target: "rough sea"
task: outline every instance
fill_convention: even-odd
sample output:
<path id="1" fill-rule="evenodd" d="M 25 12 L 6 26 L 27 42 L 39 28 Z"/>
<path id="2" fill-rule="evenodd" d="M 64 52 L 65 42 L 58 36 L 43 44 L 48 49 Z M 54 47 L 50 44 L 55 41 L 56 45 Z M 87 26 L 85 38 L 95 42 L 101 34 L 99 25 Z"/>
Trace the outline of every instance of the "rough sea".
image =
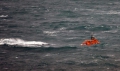
<path id="1" fill-rule="evenodd" d="M 0 71 L 120 71 L 120 1 L 118 0 L 0 0 Z M 79 45 L 85 40 L 90 38 L 92 32 L 96 38 L 100 41 L 100 44 L 95 45 L 91 46 L 83 46 Z"/>

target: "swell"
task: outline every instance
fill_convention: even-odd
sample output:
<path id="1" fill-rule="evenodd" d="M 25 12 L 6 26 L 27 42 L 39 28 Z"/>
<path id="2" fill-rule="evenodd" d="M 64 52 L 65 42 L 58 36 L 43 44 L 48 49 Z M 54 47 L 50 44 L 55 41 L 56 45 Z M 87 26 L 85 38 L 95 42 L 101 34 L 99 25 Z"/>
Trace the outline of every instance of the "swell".
<path id="1" fill-rule="evenodd" d="M 33 47 L 23 47 L 19 46 L 9 45 L 3 44 L 5 45 L 1 45 L 0 48 L 3 49 L 11 51 L 12 51 L 16 52 L 14 51 L 19 52 L 27 52 L 25 51 L 30 52 L 52 52 L 61 51 L 65 51 L 77 49 L 77 47 L 66 46 L 60 47 L 50 47 L 52 46 L 48 47 L 43 47 L 45 46 L 41 47 L 35 47 L 37 48 Z"/>
<path id="2" fill-rule="evenodd" d="M 70 30 L 83 30 L 96 31 L 107 31 L 117 28 L 116 26 L 112 25 L 105 25 L 101 24 L 103 25 L 97 25 L 99 26 L 96 25 L 91 24 L 87 25 L 77 26 L 67 29 Z"/>

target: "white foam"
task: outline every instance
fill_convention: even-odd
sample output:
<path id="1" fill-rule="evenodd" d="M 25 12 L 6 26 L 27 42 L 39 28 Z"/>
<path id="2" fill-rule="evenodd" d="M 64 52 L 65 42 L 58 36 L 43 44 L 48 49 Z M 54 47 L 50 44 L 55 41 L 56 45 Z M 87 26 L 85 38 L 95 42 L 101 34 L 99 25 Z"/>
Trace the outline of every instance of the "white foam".
<path id="1" fill-rule="evenodd" d="M 0 15 L 1 18 L 6 17 L 8 17 L 8 15 Z"/>
<path id="2" fill-rule="evenodd" d="M 52 36 L 57 36 L 57 33 L 59 33 L 59 31 L 43 31 L 44 33 L 49 35 Z"/>
<path id="3" fill-rule="evenodd" d="M 0 39 L 0 45 L 4 45 L 5 44 L 10 45 L 14 45 L 26 47 L 40 47 L 46 45 L 47 45 L 49 44 L 44 42 L 38 41 L 28 41 L 17 38 L 7 38 L 3 39 Z"/>
<path id="4" fill-rule="evenodd" d="M 111 14 L 109 15 L 115 14 L 120 15 L 120 12 L 118 11 L 114 11 L 110 10 L 112 11 L 100 11 L 97 13 L 95 14 L 109 14 L 107 15 Z"/>
<path id="5" fill-rule="evenodd" d="M 120 14 L 120 12 L 116 11 L 110 11 L 106 14 Z"/>

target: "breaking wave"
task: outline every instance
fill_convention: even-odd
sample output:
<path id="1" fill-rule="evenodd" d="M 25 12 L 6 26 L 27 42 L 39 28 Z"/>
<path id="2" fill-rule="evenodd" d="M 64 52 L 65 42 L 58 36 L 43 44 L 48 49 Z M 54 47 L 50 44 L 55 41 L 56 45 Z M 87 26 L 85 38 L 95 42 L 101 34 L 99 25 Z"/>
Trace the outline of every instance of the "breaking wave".
<path id="1" fill-rule="evenodd" d="M 3 46 L 8 46 L 21 47 L 26 47 L 35 48 L 42 47 L 40 48 L 44 49 L 48 48 L 49 50 L 58 49 L 74 49 L 75 48 L 76 49 L 78 47 L 74 46 L 58 46 L 55 44 L 50 44 L 45 42 L 37 41 L 27 41 L 22 39 L 16 38 L 3 38 L 1 39 L 0 40 L 0 45 Z"/>
<path id="2" fill-rule="evenodd" d="M 0 39 L 0 45 L 11 45 L 15 46 L 28 47 L 35 47 L 48 46 L 49 44 L 49 43 L 38 41 L 27 41 L 22 39 L 16 38 L 2 38 L 4 39 Z"/>

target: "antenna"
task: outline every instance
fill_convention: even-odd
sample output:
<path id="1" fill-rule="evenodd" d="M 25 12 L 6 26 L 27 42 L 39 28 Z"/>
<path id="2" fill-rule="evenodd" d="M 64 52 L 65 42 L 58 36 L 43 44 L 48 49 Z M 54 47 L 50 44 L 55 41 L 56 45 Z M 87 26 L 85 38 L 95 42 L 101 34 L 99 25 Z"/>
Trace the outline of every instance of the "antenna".
<path id="1" fill-rule="evenodd" d="M 93 39 L 94 38 L 93 33 L 92 31 L 91 35 L 91 39 Z"/>

